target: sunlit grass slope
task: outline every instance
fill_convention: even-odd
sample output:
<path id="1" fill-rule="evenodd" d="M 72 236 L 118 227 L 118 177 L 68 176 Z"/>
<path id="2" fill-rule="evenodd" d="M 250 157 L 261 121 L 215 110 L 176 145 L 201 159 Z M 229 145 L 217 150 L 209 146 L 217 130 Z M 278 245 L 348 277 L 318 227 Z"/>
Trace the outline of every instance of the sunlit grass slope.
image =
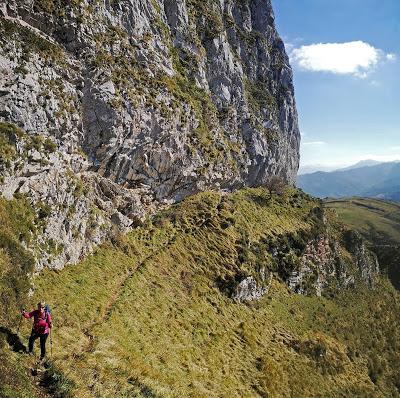
<path id="1" fill-rule="evenodd" d="M 202 193 L 187 199 L 156 217 L 128 235 L 104 245 L 82 263 L 59 271 L 45 271 L 35 278 L 36 291 L 31 300 L 32 306 L 40 297 L 52 304 L 55 323 L 53 334 L 53 358 L 56 365 L 71 382 L 64 390 L 64 396 L 83 397 L 208 397 L 398 397 L 400 375 L 399 294 L 383 279 L 373 292 L 363 288 L 342 292 L 333 299 L 301 296 L 290 293 L 284 284 L 276 277 L 268 294 L 261 301 L 250 304 L 235 303 L 221 288 L 222 283 L 238 273 L 251 274 L 258 267 L 271 265 L 268 253 L 260 251 L 260 243 L 282 236 L 311 234 L 318 227 L 320 202 L 294 190 L 282 196 L 272 195 L 261 189 L 247 189 L 234 194 Z M 28 335 L 29 329 L 25 323 L 23 334 Z"/>
<path id="2" fill-rule="evenodd" d="M 395 242 L 400 242 L 400 205 L 399 203 L 367 198 L 350 198 L 348 199 L 329 200 L 324 203 L 326 207 L 335 209 L 338 214 L 343 221 L 360 231 L 367 239 L 371 238 L 376 239 L 382 238 L 386 240 L 389 239 Z"/>
<path id="3" fill-rule="evenodd" d="M 395 286 L 400 290 L 400 204 L 396 202 L 392 202 L 366 198 L 351 198 L 347 199 L 325 201 L 325 207 L 335 210 L 340 220 L 358 231 L 369 241 L 371 249 L 377 253 L 380 262 L 383 269 L 387 272 L 390 279 Z"/>

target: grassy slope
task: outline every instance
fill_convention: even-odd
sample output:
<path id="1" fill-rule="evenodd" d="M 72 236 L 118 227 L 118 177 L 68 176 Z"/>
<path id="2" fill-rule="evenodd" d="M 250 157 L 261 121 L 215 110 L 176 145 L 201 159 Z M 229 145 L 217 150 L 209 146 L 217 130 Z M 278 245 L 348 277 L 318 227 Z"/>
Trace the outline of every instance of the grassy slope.
<path id="1" fill-rule="evenodd" d="M 366 198 L 349 198 L 351 199 L 332 200 L 325 203 L 326 207 L 334 209 L 338 215 L 339 219 L 345 223 L 358 230 L 370 243 L 371 247 L 378 255 L 381 265 L 386 269 L 390 279 L 395 286 L 400 290 L 400 269 L 399 265 L 400 257 L 400 205 L 399 203 Z"/>
<path id="2" fill-rule="evenodd" d="M 335 209 L 342 220 L 358 230 L 368 239 L 375 232 L 382 235 L 385 239 L 389 239 L 395 242 L 400 242 L 400 204 L 393 202 L 384 201 L 375 199 L 363 198 L 352 198 L 348 199 L 329 200 L 325 202 L 327 207 Z M 376 234 L 374 238 L 379 238 Z"/>
<path id="3" fill-rule="evenodd" d="M 395 384 L 399 379 L 399 322 L 396 316 L 400 308 L 398 294 L 384 280 L 374 292 L 362 290 L 342 293 L 335 299 L 298 296 L 288 292 L 283 284 L 275 280 L 269 294 L 259 302 L 250 305 L 236 304 L 217 289 L 217 282 L 242 270 L 249 272 L 257 265 L 268 265 L 268 256 L 258 252 L 258 242 L 288 233 L 304 233 L 315 227 L 313 211 L 320 203 L 292 191 L 286 198 L 272 197 L 261 190 L 253 189 L 222 197 L 216 193 L 204 193 L 188 199 L 127 236 L 105 245 L 80 265 L 60 271 L 46 271 L 35 279 L 37 291 L 30 304 L 34 304 L 42 296 L 52 304 L 56 325 L 54 332 L 54 357 L 56 366 L 68 377 L 54 377 L 59 396 L 90 397 L 282 397 L 399 396 Z M 17 323 L 15 308 L 24 303 L 22 292 L 29 286 L 23 276 L 33 263 L 19 242 L 35 233 L 35 214 L 26 201 L 0 202 L 1 231 L 2 303 L 9 310 L 1 314 L 1 326 L 14 331 Z M 42 397 L 44 392 L 36 389 L 26 370 L 29 361 L 19 354 L 11 352 L 2 337 L 0 392 L 1 397 Z M 25 322 L 20 333 L 25 342 L 31 327 Z M 243 255 L 243 246 L 250 249 Z"/>
<path id="4" fill-rule="evenodd" d="M 35 280 L 37 291 L 31 305 L 42 296 L 53 305 L 56 324 L 54 331 L 54 358 L 56 363 L 76 385 L 73 397 L 256 397 L 399 397 L 395 384 L 399 378 L 399 321 L 397 317 L 400 307 L 398 293 L 383 280 L 375 291 L 356 290 L 342 293 L 335 299 L 298 296 L 291 293 L 276 279 L 267 297 L 250 305 L 237 304 L 219 291 L 216 281 L 237 271 L 238 248 L 246 235 L 246 246 L 255 246 L 259 240 L 291 231 L 305 231 L 312 228 L 312 210 L 320 203 L 298 194 L 291 194 L 286 200 L 276 197 L 270 199 L 263 190 L 244 190 L 226 197 L 216 193 L 204 193 L 188 199 L 164 213 L 151 223 L 112 244 L 106 244 L 82 263 L 59 272 L 46 271 Z M 260 257 L 248 255 L 247 266 L 261 261 Z"/>
<path id="5" fill-rule="evenodd" d="M 24 307 L 29 287 L 28 273 L 33 270 L 34 262 L 32 257 L 22 244 L 22 240 L 28 241 L 35 231 L 35 214 L 27 201 L 22 198 L 17 200 L 9 201 L 0 198 L 0 302 L 2 309 L 0 313 L 0 394 L 1 398 L 28 398 L 40 395 L 32 383 L 26 369 L 26 360 L 21 354 L 10 350 L 8 342 L 12 344 L 16 351 L 23 349 L 13 335 L 16 331 L 20 318 L 18 314 L 20 308 Z"/>

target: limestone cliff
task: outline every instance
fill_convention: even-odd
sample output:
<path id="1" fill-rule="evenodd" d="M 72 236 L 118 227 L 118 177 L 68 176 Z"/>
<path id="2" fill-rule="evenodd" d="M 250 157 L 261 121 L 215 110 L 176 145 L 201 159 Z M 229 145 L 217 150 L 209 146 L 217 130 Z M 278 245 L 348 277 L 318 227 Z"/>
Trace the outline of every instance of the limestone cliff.
<path id="1" fill-rule="evenodd" d="M 28 141 L 47 143 L 47 153 L 41 145 L 24 145 L 18 135 L 2 132 L 3 139 L 15 149 L 13 159 L 2 158 L 1 191 L 9 197 L 16 193 L 28 194 L 36 203 L 49 203 L 48 222 L 41 239 L 44 246 L 50 241 L 57 247 L 57 255 L 40 261 L 42 265 L 61 266 L 67 262 L 74 262 L 108 234 L 112 225 L 123 230 L 141 219 L 153 203 L 178 200 L 189 194 L 210 188 L 225 189 L 262 184 L 273 174 L 290 183 L 294 182 L 299 160 L 299 137 L 291 70 L 283 43 L 275 29 L 271 0 L 206 0 L 73 0 L 1 0 L 0 5 L 0 120 L 19 127 Z M 85 234 L 91 238 L 82 241 Z"/>

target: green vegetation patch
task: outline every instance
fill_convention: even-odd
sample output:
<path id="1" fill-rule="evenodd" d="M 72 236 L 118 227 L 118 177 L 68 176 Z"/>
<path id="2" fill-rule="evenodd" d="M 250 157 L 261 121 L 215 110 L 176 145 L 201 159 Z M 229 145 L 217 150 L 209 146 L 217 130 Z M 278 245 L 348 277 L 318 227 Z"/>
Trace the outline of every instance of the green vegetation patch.
<path id="1" fill-rule="evenodd" d="M 394 242 L 400 242 L 400 206 L 398 203 L 374 199 L 358 198 L 352 198 L 340 200 L 327 200 L 324 205 L 328 208 L 334 209 L 339 216 L 345 223 L 350 225 L 362 233 L 367 238 L 379 239 L 379 234 L 384 239 L 388 239 Z"/>
<path id="2" fill-rule="evenodd" d="M 35 233 L 35 213 L 29 202 L 23 198 L 10 201 L 0 198 L 0 303 L 2 310 L 0 314 L 0 396 L 6 398 L 30 398 L 36 396 L 35 390 L 31 383 L 26 371 L 26 365 L 21 353 L 12 352 L 10 348 L 20 352 L 22 348 L 21 343 L 14 334 L 21 319 L 20 310 L 26 307 L 28 292 L 31 287 L 29 275 L 33 271 L 34 259 L 32 255 L 26 248 L 25 244 L 31 240 Z"/>
<path id="3" fill-rule="evenodd" d="M 213 39 L 217 36 L 221 34 L 224 29 L 224 25 L 222 17 L 222 14 L 219 3 L 209 0 L 188 0 L 187 4 L 191 18 L 196 21 L 196 28 L 198 37 L 202 38 L 203 41 L 208 41 Z"/>
<path id="4" fill-rule="evenodd" d="M 11 163 L 15 161 L 25 159 L 29 157 L 29 151 L 33 149 L 45 155 L 56 151 L 57 147 L 55 143 L 49 137 L 45 137 L 41 135 L 28 135 L 12 123 L 4 122 L 0 122 L 0 171 L 3 171 L 11 166 Z M 17 152 L 17 143 L 22 144 Z"/>
<path id="5" fill-rule="evenodd" d="M 17 139 L 23 137 L 24 133 L 14 125 L 9 123 L 0 122 L 0 164 L 4 166 L 9 166 L 11 161 L 15 159 L 17 155 L 16 146 Z"/>
<path id="6" fill-rule="evenodd" d="M 18 68 L 22 71 L 23 68 L 27 74 L 27 71 L 25 67 L 26 63 L 32 54 L 38 54 L 46 61 L 56 61 L 60 63 L 64 63 L 64 53 L 61 47 L 55 44 L 38 34 L 30 28 L 23 26 L 16 22 L 11 21 L 4 18 L 0 18 L 0 23 L 1 41 L 7 40 L 8 41 L 13 40 L 21 46 L 22 50 L 22 54 Z"/>
<path id="7" fill-rule="evenodd" d="M 2 326 L 12 326 L 17 316 L 18 311 L 23 305 L 30 287 L 29 274 L 33 271 L 34 265 L 34 259 L 31 253 L 26 249 L 25 244 L 30 242 L 34 236 L 36 231 L 35 220 L 36 222 L 36 215 L 34 210 L 27 199 L 21 198 L 9 201 L 0 198 L 0 274 L 1 306 L 12 311 L 1 312 L 0 318 Z"/>
<path id="8" fill-rule="evenodd" d="M 46 376 L 48 390 L 57 396 L 82 398 L 87 396 L 116 397 L 240 397 L 244 396 L 279 397 L 368 397 L 399 396 L 399 378 L 400 322 L 397 315 L 400 310 L 399 294 L 385 279 L 379 280 L 374 290 L 357 287 L 339 292 L 329 297 L 302 296 L 291 293 L 280 279 L 278 268 L 268 293 L 260 301 L 244 304 L 234 302 L 219 283 L 237 275 L 249 275 L 263 267 L 276 267 L 271 251 L 301 248 L 307 240 L 322 233 L 321 202 L 295 190 L 285 188 L 280 195 L 259 188 L 242 190 L 230 195 L 207 192 L 190 197 L 153 217 L 132 232 L 106 243 L 80 264 L 59 271 L 45 270 L 34 279 L 35 295 L 29 299 L 29 309 L 42 297 L 52 306 L 54 320 L 53 339 L 53 366 Z M 21 255 L 9 250 L 10 242 L 28 240 L 34 233 L 35 213 L 24 198 L 8 202 L 0 201 L 0 212 L 3 238 L 1 256 L 2 284 L 14 284 L 7 271 L 19 263 Z M 1 363 L 4 374 L 0 380 L 0 391 L 6 397 L 21 396 L 40 397 L 23 374 L 27 362 L 4 343 L 1 349 L 6 360 Z M 23 299 L 7 292 L 6 315 L 2 315 L 2 324 L 14 330 L 19 319 L 13 309 L 23 304 Z M 28 335 L 31 326 L 24 321 L 19 336 Z M 332 214 L 327 213 L 328 223 L 337 223 Z M 328 228 L 340 235 L 339 224 Z M 10 377 L 23 372 L 16 382 Z M 20 379 L 26 383 L 23 391 Z"/>
<path id="9" fill-rule="evenodd" d="M 277 107 L 276 102 L 276 98 L 269 92 L 271 91 L 267 84 L 259 81 L 255 82 L 245 79 L 245 92 L 250 106 L 252 110 L 256 113 L 260 113 L 264 109 L 274 109 Z"/>
<path id="10" fill-rule="evenodd" d="M 48 14 L 53 14 L 57 16 L 63 16 L 67 7 L 77 8 L 82 2 L 82 0 L 34 0 L 34 7 L 35 11 L 40 11 L 44 12 Z"/>
<path id="11" fill-rule="evenodd" d="M 5 335 L 0 332 L 0 354 L 1 358 L 0 365 L 0 396 L 3 398 L 30 398 L 39 397 L 38 393 L 34 386 L 32 385 L 31 378 L 27 373 L 26 364 L 22 355 L 11 351 L 6 341 Z"/>

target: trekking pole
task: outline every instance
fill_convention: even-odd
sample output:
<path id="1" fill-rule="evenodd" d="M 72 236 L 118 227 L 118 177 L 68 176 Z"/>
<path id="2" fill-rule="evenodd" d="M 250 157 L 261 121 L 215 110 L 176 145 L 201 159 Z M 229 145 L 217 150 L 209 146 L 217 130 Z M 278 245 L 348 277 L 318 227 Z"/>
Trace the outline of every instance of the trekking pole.
<path id="1" fill-rule="evenodd" d="M 50 328 L 50 358 L 52 361 L 52 350 L 53 352 L 52 347 L 52 343 L 53 345 L 52 340 L 52 328 Z"/>
<path id="2" fill-rule="evenodd" d="M 22 322 L 23 316 L 22 314 L 23 310 L 21 310 L 21 312 L 20 316 L 21 316 L 18 326 L 17 331 L 17 336 L 19 333 L 20 327 Z"/>

